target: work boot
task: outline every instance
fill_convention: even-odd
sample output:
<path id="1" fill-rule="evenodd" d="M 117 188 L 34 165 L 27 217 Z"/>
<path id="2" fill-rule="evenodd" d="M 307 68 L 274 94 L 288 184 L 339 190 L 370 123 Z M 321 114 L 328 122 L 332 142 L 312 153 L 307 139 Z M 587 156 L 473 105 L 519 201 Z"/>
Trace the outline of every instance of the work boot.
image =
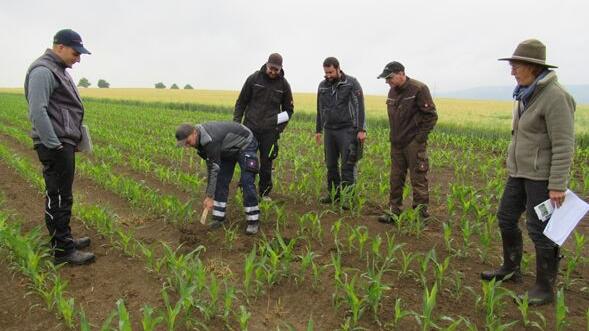
<path id="1" fill-rule="evenodd" d="M 79 250 L 82 249 L 89 247 L 91 243 L 91 239 L 88 237 L 80 237 L 82 238 L 75 239 L 73 240 L 75 249 Z"/>
<path id="2" fill-rule="evenodd" d="M 75 249 L 65 255 L 61 256 L 56 256 L 53 263 L 57 265 L 65 263 L 72 265 L 83 265 L 91 263 L 95 261 L 95 255 L 90 252 L 86 252 Z"/>
<path id="3" fill-rule="evenodd" d="M 215 230 L 220 228 L 224 226 L 225 225 L 225 221 L 223 220 L 217 220 L 213 219 L 208 225 L 208 228 L 211 230 Z"/>
<path id="4" fill-rule="evenodd" d="M 247 223 L 246 234 L 249 235 L 254 235 L 258 233 L 259 227 L 259 221 L 252 221 L 254 222 L 249 222 Z"/>
<path id="5" fill-rule="evenodd" d="M 536 247 L 536 281 L 534 286 L 528 293 L 528 299 L 529 305 L 542 305 L 550 303 L 554 301 L 554 288 L 558 271 L 558 268 L 560 259 L 558 247 L 550 248 L 540 248 Z M 523 295 L 519 295 L 519 299 L 523 299 Z"/>
<path id="6" fill-rule="evenodd" d="M 384 212 L 384 214 L 379 216 L 378 219 L 379 223 L 391 224 L 395 223 L 401 213 L 401 209 L 394 208 L 392 209 Z"/>
<path id="7" fill-rule="evenodd" d="M 422 220 L 427 221 L 431 216 L 426 205 L 419 205 L 421 206 L 414 207 L 414 209 L 418 209 L 418 213 Z"/>
<path id="8" fill-rule="evenodd" d="M 499 269 L 491 271 L 485 271 L 481 272 L 481 279 L 489 281 L 495 278 L 497 281 L 506 280 L 518 283 L 522 281 L 522 276 L 520 268 L 521 260 L 522 258 L 523 244 L 521 232 L 511 231 L 513 232 L 502 232 L 503 256 L 503 264 Z"/>
<path id="9" fill-rule="evenodd" d="M 334 202 L 338 202 L 340 200 L 340 196 L 338 195 L 336 195 L 332 200 L 332 196 L 330 194 L 319 199 L 319 202 L 323 204 L 330 204 Z"/>

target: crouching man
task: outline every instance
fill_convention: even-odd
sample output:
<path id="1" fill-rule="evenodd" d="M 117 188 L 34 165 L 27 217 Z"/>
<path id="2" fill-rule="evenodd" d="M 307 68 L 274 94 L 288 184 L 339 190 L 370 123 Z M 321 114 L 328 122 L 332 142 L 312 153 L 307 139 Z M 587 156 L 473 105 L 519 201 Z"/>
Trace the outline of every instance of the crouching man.
<path id="1" fill-rule="evenodd" d="M 235 164 L 238 163 L 241 169 L 241 185 L 243 193 L 244 209 L 247 223 L 246 234 L 252 235 L 257 233 L 259 228 L 259 210 L 257 193 L 255 185 L 255 177 L 259 170 L 259 161 L 256 153 L 258 144 L 251 131 L 243 125 L 233 122 L 209 122 L 195 125 L 187 124 L 179 125 L 175 133 L 178 147 L 191 147 L 196 148 L 198 154 L 207 162 L 207 181 L 206 196 L 203 202 L 203 207 L 212 211 L 213 222 L 209 225 L 213 230 L 224 225 L 226 212 L 229 187 L 234 172 Z"/>

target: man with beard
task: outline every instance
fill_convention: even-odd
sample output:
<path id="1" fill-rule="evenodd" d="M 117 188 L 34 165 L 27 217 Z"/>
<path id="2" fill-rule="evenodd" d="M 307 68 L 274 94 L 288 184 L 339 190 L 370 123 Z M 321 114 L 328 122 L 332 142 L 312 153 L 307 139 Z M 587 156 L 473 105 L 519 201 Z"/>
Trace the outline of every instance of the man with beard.
<path id="1" fill-rule="evenodd" d="M 267 62 L 260 69 L 249 76 L 244 85 L 236 102 L 234 113 L 234 121 L 244 125 L 251 130 L 259 144 L 260 162 L 259 185 L 259 193 L 261 198 L 267 201 L 271 200 L 269 196 L 272 189 L 272 161 L 278 156 L 278 140 L 293 114 L 293 99 L 290 85 L 284 77 L 284 71 L 282 67 L 283 60 L 281 54 L 273 53 L 269 57 Z"/>
<path id="2" fill-rule="evenodd" d="M 344 73 L 340 68 L 339 61 L 334 57 L 327 57 L 323 63 L 325 78 L 318 86 L 316 128 L 316 144 L 321 144 L 323 134 L 325 157 L 325 161 L 327 168 L 327 184 L 328 194 L 319 201 L 326 204 L 340 201 L 342 191 L 352 193 L 357 171 L 356 162 L 360 155 L 357 147 L 362 145 L 366 137 L 365 109 L 362 89 L 357 79 Z M 348 202 L 344 201 L 341 208 L 346 209 L 350 207 Z"/>

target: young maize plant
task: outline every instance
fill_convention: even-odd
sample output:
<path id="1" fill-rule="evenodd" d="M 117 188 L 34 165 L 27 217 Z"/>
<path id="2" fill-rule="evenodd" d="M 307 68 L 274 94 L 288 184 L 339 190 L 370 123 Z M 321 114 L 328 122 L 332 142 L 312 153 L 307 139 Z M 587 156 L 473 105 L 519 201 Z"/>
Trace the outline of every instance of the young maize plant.
<path id="1" fill-rule="evenodd" d="M 501 281 L 498 282 L 494 279 L 487 282 L 481 282 L 482 286 L 483 296 L 478 296 L 476 300 L 476 306 L 483 305 L 486 313 L 485 320 L 485 325 L 494 329 L 504 330 L 518 322 L 517 321 L 513 321 L 503 324 L 501 322 L 500 315 L 500 311 L 504 303 L 503 300 L 504 297 L 513 297 L 514 295 L 512 291 L 501 287 Z"/>
<path id="2" fill-rule="evenodd" d="M 567 319 L 569 310 L 565 303 L 564 288 L 559 288 L 556 295 L 555 314 L 555 330 L 559 331 L 561 330 L 565 330 L 569 323 Z"/>
<path id="3" fill-rule="evenodd" d="M 529 327 L 534 327 L 541 330 L 544 330 L 546 326 L 546 320 L 544 316 L 538 311 L 533 311 L 540 320 L 543 323 L 541 324 L 536 321 L 530 321 L 529 300 L 527 292 L 521 297 L 517 295 L 513 296 L 513 298 L 516 303 L 521 314 L 521 321 L 524 327 L 528 328 Z"/>
<path id="4" fill-rule="evenodd" d="M 162 323 L 165 317 L 160 313 L 156 313 L 152 307 L 148 305 L 144 305 L 141 310 L 142 310 L 142 317 L 141 324 L 144 331 L 152 331 L 156 329 L 158 325 Z"/>
<path id="5" fill-rule="evenodd" d="M 245 331 L 247 331 L 250 318 L 251 318 L 251 313 L 247 311 L 246 307 L 242 305 L 240 305 L 238 319 L 240 327 L 240 330 Z"/>

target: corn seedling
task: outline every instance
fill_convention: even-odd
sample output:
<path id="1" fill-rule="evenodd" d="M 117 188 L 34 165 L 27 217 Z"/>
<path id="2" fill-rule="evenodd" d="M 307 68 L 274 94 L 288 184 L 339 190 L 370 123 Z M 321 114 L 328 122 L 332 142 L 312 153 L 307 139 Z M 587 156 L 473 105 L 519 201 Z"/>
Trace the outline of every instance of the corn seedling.
<path id="1" fill-rule="evenodd" d="M 129 313 L 122 299 L 120 299 L 116 302 L 119 319 L 118 328 L 119 331 L 132 331 L 132 327 Z"/>
<path id="2" fill-rule="evenodd" d="M 564 290 L 562 288 L 557 291 L 555 310 L 556 308 L 555 319 L 555 330 L 559 331 L 564 330 L 569 323 L 568 319 L 567 321 L 568 308 L 565 303 Z"/>
<path id="3" fill-rule="evenodd" d="M 158 314 L 154 316 L 154 310 L 151 306 L 147 305 L 144 305 L 142 309 L 142 319 L 141 324 L 144 331 L 151 331 L 155 330 L 158 325 L 163 322 L 164 317 L 159 313 Z"/>
<path id="4" fill-rule="evenodd" d="M 224 286 L 225 290 L 223 296 L 223 319 L 227 327 L 229 324 L 229 320 L 230 314 L 233 310 L 233 304 L 237 298 L 236 293 L 235 287 L 229 283 L 225 279 L 224 282 Z"/>
<path id="5" fill-rule="evenodd" d="M 415 314 L 415 317 L 422 330 L 425 331 L 429 330 L 432 328 L 439 328 L 435 323 L 434 309 L 436 304 L 437 298 L 437 284 L 434 284 L 430 291 L 427 287 L 424 287 L 423 302 L 423 309 L 421 315 Z"/>
<path id="6" fill-rule="evenodd" d="M 539 311 L 534 311 L 541 321 L 543 321 L 543 326 L 538 323 L 538 322 L 530 320 L 529 303 L 528 293 L 527 292 L 521 297 L 516 295 L 512 297 L 516 303 L 521 314 L 521 320 L 523 325 L 527 328 L 531 326 L 539 329 L 544 330 L 546 325 L 546 321 L 543 315 Z"/>
<path id="7" fill-rule="evenodd" d="M 251 313 L 247 311 L 246 307 L 242 305 L 241 304 L 239 311 L 238 322 L 239 320 L 240 329 L 244 331 L 249 329 L 248 328 L 248 324 L 251 317 Z"/>
<path id="8" fill-rule="evenodd" d="M 176 302 L 176 304 L 172 306 L 170 302 L 166 287 L 162 291 L 162 295 L 164 303 L 165 309 L 165 316 L 166 326 L 168 330 L 174 330 L 176 325 L 176 321 L 183 307 L 183 302 L 188 298 L 182 298 Z"/>
<path id="9" fill-rule="evenodd" d="M 482 282 L 483 297 L 477 297 L 476 302 L 477 307 L 481 304 L 483 305 L 486 313 L 485 324 L 489 327 L 497 329 L 504 329 L 516 323 L 516 320 L 506 324 L 502 324 L 498 315 L 503 303 L 502 302 L 503 298 L 507 296 L 513 297 L 514 294 L 501 286 L 501 281 L 498 282 L 494 279 L 488 282 Z"/>

